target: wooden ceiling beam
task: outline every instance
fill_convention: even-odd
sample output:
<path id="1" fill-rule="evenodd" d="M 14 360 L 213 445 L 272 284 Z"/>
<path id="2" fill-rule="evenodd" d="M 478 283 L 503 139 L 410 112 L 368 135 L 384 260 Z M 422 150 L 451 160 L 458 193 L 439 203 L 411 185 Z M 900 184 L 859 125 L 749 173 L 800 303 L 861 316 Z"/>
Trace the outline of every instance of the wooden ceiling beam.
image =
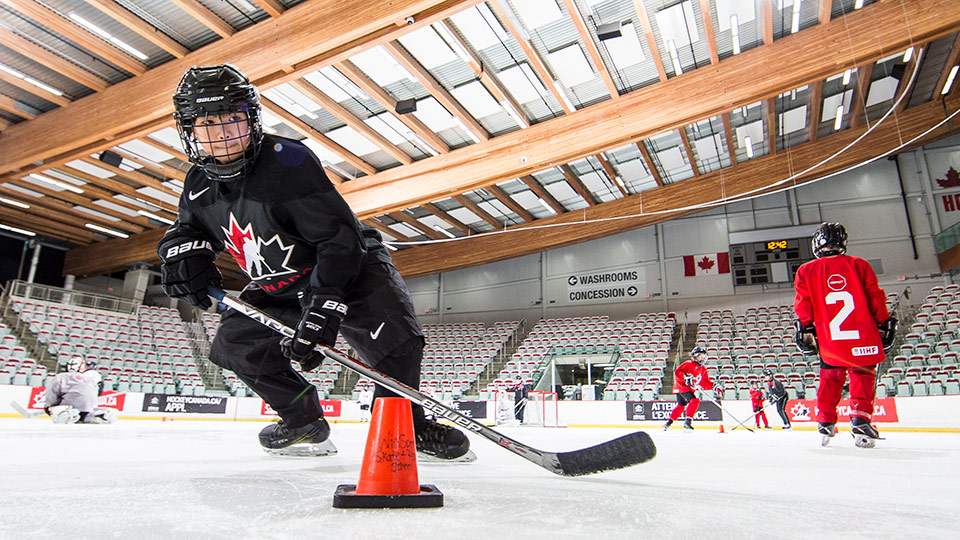
<path id="1" fill-rule="evenodd" d="M 135 204 L 115 198 L 113 192 L 138 199 L 159 209 L 154 212 L 163 217 L 175 217 L 177 213 L 177 208 L 169 203 L 141 193 L 134 187 L 129 185 L 114 177 L 101 178 L 64 164 L 53 169 L 88 182 L 84 189 L 91 195 L 135 211 L 143 209 Z"/>
<path id="2" fill-rule="evenodd" d="M 497 230 L 503 228 L 503 224 L 474 202 L 465 195 L 454 195 L 452 198 L 492 226 Z"/>
<path id="3" fill-rule="evenodd" d="M 0 95 L 0 110 L 3 110 L 26 119 L 31 119 L 36 117 L 35 115 L 27 111 L 21 109 L 16 106 L 17 102 L 15 100 L 4 95 Z"/>
<path id="4" fill-rule="evenodd" d="M 61 106 L 65 106 L 71 103 L 71 99 L 69 99 L 63 95 L 58 95 L 30 83 L 5 71 L 0 70 L 0 80 L 6 83 L 16 87 L 42 99 L 56 104 Z"/>
<path id="5" fill-rule="evenodd" d="M 853 93 L 853 101 L 850 112 L 850 123 L 849 127 L 854 128 L 859 126 L 861 122 L 869 89 L 870 81 L 875 62 L 859 67 L 858 72 L 857 87 Z"/>
<path id="6" fill-rule="evenodd" d="M 135 75 L 140 75 L 146 72 L 148 68 L 142 63 L 92 33 L 88 30 L 75 24 L 62 14 L 54 10 L 43 7 L 32 0 L 1 0 L 4 3 L 37 22 L 63 35 L 72 41 L 83 47 L 88 51 Z"/>
<path id="7" fill-rule="evenodd" d="M 279 17 L 285 10 L 284 6 L 277 0 L 252 0 L 253 3 L 257 5 L 272 17 Z"/>
<path id="8" fill-rule="evenodd" d="M 832 0 L 820 0 L 818 15 L 819 24 L 824 24 L 829 22 L 831 18 Z"/>
<path id="9" fill-rule="evenodd" d="M 526 175 L 520 178 L 532 191 L 558 214 L 562 214 L 567 212 L 566 208 L 557 200 L 553 196 L 533 175 Z"/>
<path id="10" fill-rule="evenodd" d="M 699 6 L 706 35 L 706 38 L 709 49 L 711 61 L 711 64 L 715 64 L 719 63 L 718 49 L 717 47 L 710 6 L 710 0 L 699 0 Z"/>
<path id="11" fill-rule="evenodd" d="M 611 98 L 615 99 L 620 96 L 619 91 L 603 61 L 596 44 L 594 43 L 592 34 L 587 27 L 577 6 L 573 0 L 562 0 L 567 12 L 579 34 L 582 42 L 594 66 L 604 83 Z"/>
<path id="12" fill-rule="evenodd" d="M 23 228 L 29 229 L 30 224 L 40 223 L 63 228 L 65 233 L 75 234 L 82 238 L 87 238 L 91 240 L 95 240 L 93 229 L 85 227 L 85 223 L 95 222 L 92 215 L 85 218 L 75 216 L 60 212 L 51 212 L 46 214 L 47 218 L 15 208 L 4 208 L 3 218 L 12 224 L 18 224 Z"/>
<path id="13" fill-rule="evenodd" d="M 651 155 L 642 141 L 637 141 L 635 144 L 641 153 L 643 160 L 658 186 L 661 187 L 665 185 L 654 162 Z"/>
<path id="14" fill-rule="evenodd" d="M 387 214 L 392 218 L 409 226 L 419 231 L 429 238 L 436 240 L 446 238 L 446 236 L 432 228 L 424 224 L 403 210 Z"/>
<path id="15" fill-rule="evenodd" d="M 583 183 L 568 164 L 564 164 L 559 167 L 568 184 L 586 201 L 589 206 L 594 206 L 598 204 L 598 200 L 593 194 Z"/>
<path id="16" fill-rule="evenodd" d="M 529 41 L 522 38 L 524 32 L 515 26 L 512 20 L 507 16 L 499 2 L 489 2 L 488 6 L 496 15 L 507 31 L 515 40 L 521 48 L 534 71 L 540 78 L 545 88 L 549 90 L 567 115 L 575 111 L 562 96 L 563 90 L 557 86 L 557 82 L 553 78 L 540 56 Z"/>
<path id="17" fill-rule="evenodd" d="M 700 176 L 700 172 L 698 167 L 696 161 L 685 127 L 681 127 L 679 130 L 680 136 L 690 165 L 695 177 Z"/>
<path id="18" fill-rule="evenodd" d="M 0 217 L 0 223 L 13 226 L 47 236 L 75 243 L 90 244 L 97 240 L 92 229 L 81 226 L 77 227 L 36 215 L 16 208 L 10 209 L 4 208 L 4 212 Z"/>
<path id="19" fill-rule="evenodd" d="M 906 63 L 903 76 L 899 80 L 897 88 L 892 102 L 896 103 L 903 93 L 909 90 L 912 93 L 915 88 L 916 82 L 914 80 L 914 85 L 908 89 L 907 85 L 910 80 L 911 75 L 915 69 L 916 65 L 923 55 L 926 55 L 931 43 L 926 43 L 915 47 L 910 60 Z M 902 100 L 896 109 L 897 114 L 901 112 L 905 109 L 907 104 L 912 96 L 908 96 Z"/>
<path id="20" fill-rule="evenodd" d="M 124 152 L 126 153 L 120 154 L 125 159 L 130 160 L 140 165 L 163 175 L 168 178 L 183 181 L 185 180 L 186 173 L 174 167 L 158 162 L 153 162 L 147 158 L 129 151 Z"/>
<path id="21" fill-rule="evenodd" d="M 611 163 L 606 159 L 602 153 L 599 153 L 594 156 L 600 163 L 610 182 L 616 186 L 624 197 L 629 194 L 623 183 L 617 178 L 621 178 L 614 169 Z"/>
<path id="22" fill-rule="evenodd" d="M 421 207 L 446 222 L 467 236 L 476 233 L 472 229 L 445 211 L 441 209 L 432 203 L 424 203 Z"/>
<path id="23" fill-rule="evenodd" d="M 656 40 L 644 5 L 643 0 L 633 0 L 633 4 L 636 12 L 648 46 L 648 50 L 657 70 L 661 82 L 666 82 L 668 79 Z"/>
<path id="24" fill-rule="evenodd" d="M 730 111 L 721 113 L 724 130 L 724 135 L 732 166 L 737 164 L 736 149 L 734 142 L 730 119 Z"/>
<path id="25" fill-rule="evenodd" d="M 80 160 L 88 164 L 99 168 L 144 187 L 150 187 L 166 194 L 179 198 L 179 193 L 164 185 L 160 180 L 136 170 L 129 171 L 109 164 L 89 156 L 80 157 Z"/>
<path id="26" fill-rule="evenodd" d="M 348 150 L 319 132 L 296 116 L 264 97 L 260 97 L 263 107 L 282 119 L 294 130 L 311 139 L 366 174 L 371 175 L 376 174 L 376 169 L 361 158 L 355 155 Z"/>
<path id="27" fill-rule="evenodd" d="M 492 185 L 486 188 L 491 194 L 520 217 L 524 222 L 531 222 L 535 219 L 523 206 L 518 203 L 508 194 L 498 186 Z"/>
<path id="28" fill-rule="evenodd" d="M 415 76 L 420 84 L 430 92 L 432 96 L 444 106 L 455 117 L 460 119 L 471 133 L 481 141 L 489 140 L 489 136 L 485 129 L 476 120 L 410 53 L 397 42 L 389 42 L 383 46 L 405 69 Z"/>
<path id="29" fill-rule="evenodd" d="M 942 90 L 945 86 L 952 68 L 960 62 L 960 34 L 958 34 L 956 39 L 944 65 L 944 68 L 934 88 L 932 99 L 940 99 Z M 955 80 L 952 88 L 954 89 L 960 84 L 960 80 Z"/>
<path id="30" fill-rule="evenodd" d="M 762 27 L 762 39 L 764 45 L 769 45 L 774 42 L 773 31 L 773 24 L 772 1 L 762 1 L 761 4 L 760 23 Z"/>
<path id="31" fill-rule="evenodd" d="M 223 38 L 228 38 L 235 34 L 236 30 L 199 2 L 196 0 L 168 0 L 206 27 L 219 35 Z"/>
<path id="32" fill-rule="evenodd" d="M 317 102 L 322 107 L 361 135 L 365 137 L 402 164 L 409 164 L 413 162 L 409 155 L 389 141 L 383 136 L 360 119 L 355 116 L 334 100 L 304 79 L 298 79 L 288 83 L 293 87 L 303 93 L 309 98 Z"/>
<path id="33" fill-rule="evenodd" d="M 95 75 L 58 56 L 35 44 L 31 41 L 4 28 L 0 28 L 0 44 L 29 59 L 72 80 L 98 92 L 105 90 L 108 86 L 106 82 Z"/>
<path id="34" fill-rule="evenodd" d="M 387 234 L 398 241 L 403 242 L 409 242 L 413 241 L 411 238 L 404 235 L 391 228 L 375 218 L 370 218 L 363 221 L 363 223 L 385 234 Z"/>
<path id="35" fill-rule="evenodd" d="M 680 182 L 579 211 L 537 220 L 536 227 L 525 224 L 509 228 L 507 235 L 483 235 L 439 246 L 420 246 L 394 255 L 394 263 L 405 279 L 455 270 L 541 252 L 632 230 L 702 211 L 698 209 L 669 213 L 672 208 L 709 203 L 760 191 L 777 179 L 788 178 L 797 170 L 803 170 L 821 161 L 823 155 L 831 154 L 863 134 L 867 128 L 862 126 L 834 133 L 816 142 L 792 146 L 789 157 L 786 152 L 762 156 L 744 163 L 702 175 L 697 182 Z M 922 133 L 945 116 L 940 102 L 930 102 L 907 110 L 898 123 L 891 121 L 884 123 L 862 141 L 828 164 L 796 180 L 797 185 L 862 162 Z M 939 139 L 951 133 L 946 125 L 916 142 L 914 147 Z M 960 99 L 954 99 L 947 105 L 950 112 L 960 107 Z M 563 228 L 543 226 L 566 224 Z M 960 132 L 960 127 L 954 126 L 953 132 Z"/>
<path id="36" fill-rule="evenodd" d="M 809 109 L 810 113 L 808 121 L 808 142 L 816 141 L 818 134 L 818 130 L 821 116 L 822 96 L 822 87 L 823 81 L 822 80 L 811 83 L 811 100 Z"/>
<path id="37" fill-rule="evenodd" d="M 48 209 L 43 213 L 55 221 L 61 216 L 68 216 L 88 220 L 94 223 L 129 233 L 139 233 L 144 231 L 147 227 L 134 224 L 126 220 L 115 221 L 78 210 L 71 204 L 50 196 L 37 197 L 0 186 L 0 194 L 8 197 L 17 197 L 33 206 Z M 87 202 L 81 206 L 105 214 L 102 210 Z"/>
<path id="38" fill-rule="evenodd" d="M 770 98 L 764 101 L 765 121 L 767 128 L 767 134 L 768 152 L 772 154 L 777 152 L 777 143 L 778 133 L 775 108 L 775 98 Z"/>
<path id="39" fill-rule="evenodd" d="M 355 84 L 379 103 L 420 138 L 439 153 L 446 153 L 450 151 L 450 147 L 435 133 L 424 124 L 415 116 L 411 114 L 400 114 L 396 113 L 397 100 L 368 77 L 364 72 L 348 61 L 344 61 L 333 66 Z"/>
<path id="40" fill-rule="evenodd" d="M 132 13 L 109 0 L 84 0 L 89 4 L 106 15 L 112 18 L 138 35 L 177 58 L 183 58 L 190 52 L 187 48 L 167 36 Z"/>

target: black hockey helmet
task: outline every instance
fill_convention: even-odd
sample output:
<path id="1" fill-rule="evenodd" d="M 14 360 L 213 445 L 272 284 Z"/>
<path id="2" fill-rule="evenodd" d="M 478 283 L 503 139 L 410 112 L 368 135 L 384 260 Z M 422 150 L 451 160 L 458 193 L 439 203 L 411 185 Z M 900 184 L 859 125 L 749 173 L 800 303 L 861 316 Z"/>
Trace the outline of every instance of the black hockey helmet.
<path id="1" fill-rule="evenodd" d="M 772 370 L 768 369 L 763 369 L 762 373 L 764 376 L 765 377 L 773 377 L 773 373 Z"/>
<path id="2" fill-rule="evenodd" d="M 215 181 L 232 181 L 240 178 L 250 171 L 258 156 L 263 135 L 259 94 L 256 88 L 239 69 L 229 63 L 211 66 L 193 66 L 184 73 L 173 97 L 175 109 L 174 116 L 183 147 L 191 161 L 201 167 L 208 178 Z M 233 113 L 242 113 L 246 115 L 246 125 L 248 133 L 233 138 L 234 140 L 249 136 L 249 144 L 240 156 L 226 161 L 227 157 L 235 154 L 211 155 L 197 141 L 194 128 L 207 117 L 217 115 L 227 115 Z M 208 128 L 225 127 L 229 122 L 218 122 L 214 124 L 204 123 Z M 217 161 L 218 156 L 227 162 Z"/>
<path id="3" fill-rule="evenodd" d="M 811 242 L 814 255 L 818 258 L 825 256 L 829 256 L 843 254 L 846 250 L 847 234 L 843 225 L 838 222 L 830 223 L 824 222 L 818 228 L 814 234 Z"/>
<path id="4" fill-rule="evenodd" d="M 707 355 L 707 351 L 704 347 L 696 346 L 690 353 L 690 357 L 696 361 L 701 362 L 697 359 L 702 354 L 705 358 Z"/>

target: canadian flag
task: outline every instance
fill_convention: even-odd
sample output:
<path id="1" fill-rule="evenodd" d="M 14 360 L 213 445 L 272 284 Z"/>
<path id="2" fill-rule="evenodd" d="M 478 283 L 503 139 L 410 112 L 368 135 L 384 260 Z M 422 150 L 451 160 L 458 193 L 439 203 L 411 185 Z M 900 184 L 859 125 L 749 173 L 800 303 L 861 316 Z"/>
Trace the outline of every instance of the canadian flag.
<path id="1" fill-rule="evenodd" d="M 716 253 L 684 256 L 684 277 L 711 275 L 730 273 L 729 260 L 729 255 L 726 251 L 722 253 Z"/>

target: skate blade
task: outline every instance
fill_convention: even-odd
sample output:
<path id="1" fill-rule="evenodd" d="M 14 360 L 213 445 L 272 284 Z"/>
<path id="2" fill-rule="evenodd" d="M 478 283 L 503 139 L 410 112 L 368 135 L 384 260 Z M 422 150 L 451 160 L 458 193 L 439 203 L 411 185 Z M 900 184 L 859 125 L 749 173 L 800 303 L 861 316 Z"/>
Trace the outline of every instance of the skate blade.
<path id="1" fill-rule="evenodd" d="M 472 450 L 468 450 L 468 452 L 462 456 L 454 459 L 446 459 L 420 452 L 417 452 L 417 461 L 421 464 L 448 464 L 471 463 L 477 461 L 477 456 Z"/>
<path id="2" fill-rule="evenodd" d="M 855 439 L 855 446 L 862 448 L 874 448 L 876 444 L 876 439 L 871 438 L 861 435 L 853 435 Z"/>
<path id="3" fill-rule="evenodd" d="M 821 446 L 825 447 L 829 445 L 833 438 L 833 436 L 827 436 L 825 434 L 822 438 L 821 442 Z"/>
<path id="4" fill-rule="evenodd" d="M 267 454 L 283 457 L 323 457 L 337 454 L 337 449 L 330 439 L 319 443 L 303 443 L 295 444 L 285 448 L 273 449 L 263 448 Z"/>

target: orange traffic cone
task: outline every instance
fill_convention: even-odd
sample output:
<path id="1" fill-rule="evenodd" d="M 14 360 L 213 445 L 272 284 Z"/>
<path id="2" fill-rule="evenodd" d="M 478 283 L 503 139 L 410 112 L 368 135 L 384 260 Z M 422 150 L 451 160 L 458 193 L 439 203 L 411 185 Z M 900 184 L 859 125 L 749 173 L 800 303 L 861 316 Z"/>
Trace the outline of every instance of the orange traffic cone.
<path id="1" fill-rule="evenodd" d="M 725 434 L 725 429 L 723 424 L 722 423 L 719 427 L 719 433 L 723 434 L 724 432 Z"/>
<path id="2" fill-rule="evenodd" d="M 432 484 L 419 484 L 416 456 L 416 443 L 410 401 L 403 398 L 378 398 L 374 404 L 358 483 L 339 485 L 334 495 L 333 508 L 392 508 L 437 507 L 443 506 L 443 494 Z"/>

